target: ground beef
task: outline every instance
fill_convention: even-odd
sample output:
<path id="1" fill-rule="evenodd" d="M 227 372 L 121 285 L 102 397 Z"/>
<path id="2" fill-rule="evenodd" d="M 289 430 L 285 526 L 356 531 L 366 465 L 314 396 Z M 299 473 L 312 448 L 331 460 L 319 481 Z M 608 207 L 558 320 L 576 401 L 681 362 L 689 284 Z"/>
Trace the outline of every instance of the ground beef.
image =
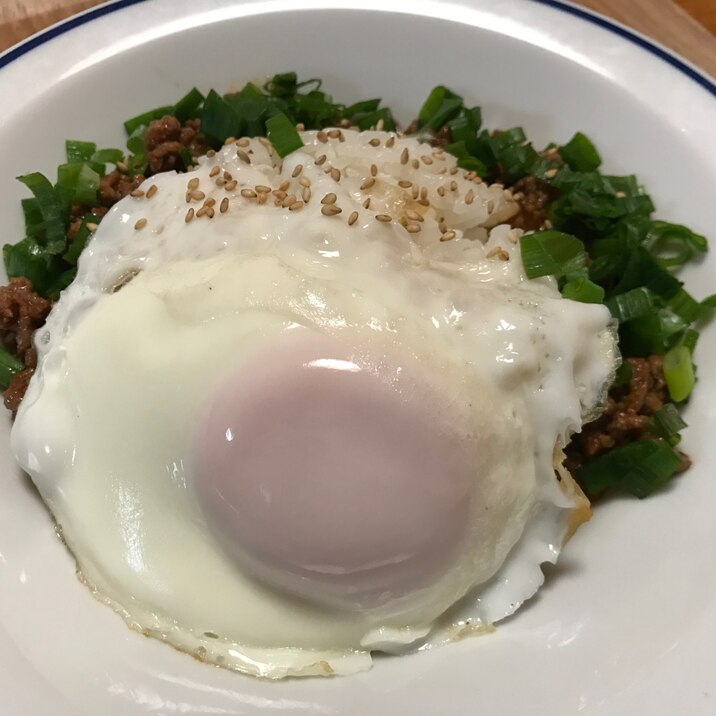
<path id="1" fill-rule="evenodd" d="M 663 356 L 652 355 L 647 358 L 627 358 L 626 362 L 631 366 L 632 376 L 628 384 L 616 386 L 610 391 L 606 410 L 603 415 L 596 420 L 584 426 L 582 432 L 574 436 L 566 451 L 567 457 L 566 466 L 571 472 L 613 448 L 637 440 L 653 438 L 646 428 L 650 416 L 670 400 L 663 373 Z M 680 454 L 682 461 L 681 471 L 687 469 L 691 463 L 685 455 Z"/>
<path id="2" fill-rule="evenodd" d="M 138 175 L 131 177 L 119 170 L 115 170 L 101 178 L 98 193 L 99 200 L 103 207 L 109 208 L 136 189 L 146 178 L 142 175 Z"/>
<path id="3" fill-rule="evenodd" d="M 532 176 L 527 176 L 514 184 L 511 188 L 513 195 L 517 201 L 520 210 L 508 221 L 512 227 L 528 231 L 537 230 L 544 227 L 547 217 L 546 211 L 549 204 L 555 197 L 555 190 L 547 183 Z"/>
<path id="4" fill-rule="evenodd" d="M 25 278 L 13 278 L 8 285 L 0 287 L 0 339 L 2 346 L 26 365 L 25 369 L 14 376 L 4 394 L 4 400 L 6 407 L 15 412 L 21 401 L 35 368 L 37 359 L 32 340 L 35 330 L 43 325 L 51 307 L 51 302 L 38 295 L 33 289 L 31 282 Z"/>
<path id="5" fill-rule="evenodd" d="M 150 122 L 145 137 L 149 170 L 148 174 L 173 170 L 184 166 L 180 156 L 181 150 L 186 148 L 194 158 L 205 153 L 206 148 L 199 134 L 200 121 L 195 119 L 180 123 L 176 116 L 166 115 L 160 119 Z"/>
<path id="6" fill-rule="evenodd" d="M 88 210 L 85 205 L 73 205 L 71 211 L 71 217 L 69 226 L 67 232 L 67 237 L 70 243 L 73 241 L 77 233 Z M 95 216 L 100 220 L 107 212 L 109 208 L 102 206 L 98 207 L 93 207 L 90 211 L 91 214 Z"/>

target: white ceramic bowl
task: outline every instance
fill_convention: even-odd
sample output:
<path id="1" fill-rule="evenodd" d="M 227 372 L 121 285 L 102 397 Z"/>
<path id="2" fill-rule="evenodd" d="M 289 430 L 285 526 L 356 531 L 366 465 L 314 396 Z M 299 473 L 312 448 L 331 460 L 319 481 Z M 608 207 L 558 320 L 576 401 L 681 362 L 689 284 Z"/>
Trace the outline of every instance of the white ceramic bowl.
<path id="1" fill-rule="evenodd" d="M 712 553 L 716 538 L 713 436 L 716 425 L 715 329 L 704 335 L 698 349 L 700 383 L 689 410 L 685 445 L 697 465 L 660 494 L 643 502 L 621 498 L 599 506 L 593 521 L 579 532 L 538 597 L 490 635 L 414 656 L 379 660 L 371 672 L 347 678 L 266 683 L 199 664 L 163 645 L 130 632 L 113 612 L 95 602 L 75 579 L 72 560 L 55 537 L 48 514 L 10 459 L 5 419 L 0 440 L 0 713 L 9 715 L 242 714 L 285 712 L 308 714 L 636 714 L 705 716 L 716 712 L 716 576 Z M 432 85 L 445 83 L 483 107 L 488 127 L 524 125 L 537 143 L 567 140 L 577 128 L 592 136 L 602 151 L 608 171 L 637 173 L 652 193 L 661 217 L 684 223 L 708 235 L 716 224 L 716 84 L 693 68 L 631 32 L 561 2 L 516 0 L 302 2 L 221 0 L 119 0 L 55 27 L 0 56 L 0 151 L 0 215 L 4 242 L 22 238 L 21 187 L 13 178 L 32 169 L 51 173 L 62 159 L 64 138 L 83 138 L 110 146 L 122 143 L 121 120 L 177 98 L 193 85 L 227 90 L 255 77 L 295 68 L 302 77 L 323 76 L 326 88 L 344 101 L 381 95 L 403 120 L 409 120 Z M 690 289 L 699 297 L 713 292 L 714 260 L 710 258 L 686 273 Z"/>

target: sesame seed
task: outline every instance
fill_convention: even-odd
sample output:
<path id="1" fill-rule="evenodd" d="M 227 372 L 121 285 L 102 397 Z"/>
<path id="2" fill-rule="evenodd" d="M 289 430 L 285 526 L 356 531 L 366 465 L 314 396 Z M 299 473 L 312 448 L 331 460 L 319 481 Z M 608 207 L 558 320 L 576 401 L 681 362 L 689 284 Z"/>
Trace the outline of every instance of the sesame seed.
<path id="1" fill-rule="evenodd" d="M 225 141 L 225 145 L 230 145 L 234 144 L 237 141 L 235 137 L 228 137 Z"/>
<path id="2" fill-rule="evenodd" d="M 216 200 L 213 198 L 209 198 L 204 202 L 204 206 L 211 207 L 212 207 L 216 204 Z"/>
<path id="3" fill-rule="evenodd" d="M 388 223 L 392 221 L 392 217 L 386 214 L 377 214 L 375 217 L 376 220 L 382 223 Z"/>
<path id="4" fill-rule="evenodd" d="M 291 176 L 294 178 L 298 177 L 300 173 L 301 173 L 303 169 L 303 165 L 299 163 L 294 169 Z"/>
<path id="5" fill-rule="evenodd" d="M 98 224 L 94 223 L 88 223 L 87 222 L 86 227 L 90 232 L 96 231 L 97 227 L 98 229 Z"/>
<path id="6" fill-rule="evenodd" d="M 553 227 L 553 225 L 551 221 L 547 219 L 546 219 L 543 224 L 545 229 L 552 229 Z"/>
<path id="7" fill-rule="evenodd" d="M 456 235 L 455 231 L 449 230 L 451 231 L 445 231 L 442 235 L 440 240 L 443 241 L 448 241 L 454 239 Z"/>
<path id="8" fill-rule="evenodd" d="M 368 197 L 363 203 L 362 207 L 368 209 L 370 206 L 371 201 L 371 197 Z"/>
<path id="9" fill-rule="evenodd" d="M 189 208 L 185 216 L 185 222 L 188 223 L 193 219 L 195 215 L 195 211 L 193 208 Z"/>
<path id="10" fill-rule="evenodd" d="M 304 204 L 304 202 L 300 201 L 295 201 L 288 207 L 290 212 L 291 211 L 297 211 L 303 208 Z"/>
<path id="11" fill-rule="evenodd" d="M 489 214 L 493 212 L 495 207 L 494 202 L 493 200 L 488 200 L 486 203 L 486 208 Z"/>
<path id="12" fill-rule="evenodd" d="M 221 169 L 218 165 L 215 165 L 211 170 L 209 174 L 210 177 L 214 177 L 220 173 Z"/>
<path id="13" fill-rule="evenodd" d="M 305 131 L 305 124 L 300 122 L 296 124 L 296 130 L 300 132 L 301 131 Z"/>
<path id="14" fill-rule="evenodd" d="M 407 164 L 409 160 L 409 153 L 407 148 L 404 148 L 402 152 L 401 151 L 400 162 L 403 166 Z"/>
<path id="15" fill-rule="evenodd" d="M 225 189 L 228 191 L 232 191 L 236 188 L 238 184 L 237 180 L 232 180 L 227 183 L 226 182 Z"/>
<path id="16" fill-rule="evenodd" d="M 265 137 L 259 137 L 258 139 L 261 144 L 269 151 L 273 151 L 273 146 L 271 142 Z"/>
<path id="17" fill-rule="evenodd" d="M 197 210 L 195 215 L 198 219 L 208 214 L 210 210 L 209 207 L 203 206 L 198 210 Z"/>
<path id="18" fill-rule="evenodd" d="M 271 192 L 271 188 L 269 186 L 263 185 L 256 185 L 254 188 L 256 192 L 262 194 L 269 193 Z"/>
<path id="19" fill-rule="evenodd" d="M 225 181 L 231 181 L 233 177 L 232 176 L 230 172 L 226 171 L 224 171 L 223 177 Z"/>
<path id="20" fill-rule="evenodd" d="M 333 216 L 341 213 L 343 209 L 333 204 L 325 205 L 321 207 L 321 213 L 326 216 Z"/>
<path id="21" fill-rule="evenodd" d="M 221 202 L 220 207 L 220 212 L 225 214 L 229 207 L 229 201 L 228 197 L 224 197 Z"/>
<path id="22" fill-rule="evenodd" d="M 336 168 L 332 168 L 330 172 L 331 177 L 335 182 L 339 182 L 341 178 L 341 171 Z"/>
<path id="23" fill-rule="evenodd" d="M 134 226 L 135 230 L 140 230 L 144 228 L 147 224 L 148 223 L 146 218 L 140 218 L 135 224 Z"/>
<path id="24" fill-rule="evenodd" d="M 432 165 L 433 163 L 433 159 L 427 155 L 423 155 L 422 157 L 421 155 L 421 160 L 424 164 L 428 165 Z"/>
<path id="25" fill-rule="evenodd" d="M 225 186 L 226 182 L 222 177 L 218 177 L 215 181 L 215 185 L 220 188 Z"/>
<path id="26" fill-rule="evenodd" d="M 454 180 L 453 179 L 450 183 L 450 190 L 454 192 L 455 191 L 458 189 L 458 185 L 456 181 Z"/>
<path id="27" fill-rule="evenodd" d="M 376 165 L 375 164 L 371 164 L 370 171 L 372 177 L 376 177 L 378 172 L 378 169 Z"/>
<path id="28" fill-rule="evenodd" d="M 257 192 L 252 189 L 247 188 L 243 188 L 240 193 L 242 197 L 249 198 L 256 198 L 257 196 Z"/>
<path id="29" fill-rule="evenodd" d="M 437 188 L 437 192 L 439 196 L 444 197 L 445 195 L 445 187 L 441 185 Z"/>
<path id="30" fill-rule="evenodd" d="M 337 129 L 333 129 L 327 132 L 327 136 L 334 139 L 339 138 L 342 134 L 343 133 L 339 130 Z"/>
<path id="31" fill-rule="evenodd" d="M 455 175 L 458 173 L 458 169 L 457 167 L 453 167 L 449 170 L 449 174 L 454 176 Z"/>
<path id="32" fill-rule="evenodd" d="M 295 195 L 291 194 L 290 194 L 283 200 L 282 205 L 283 208 L 287 208 L 296 203 L 297 203 L 297 199 Z"/>
<path id="33" fill-rule="evenodd" d="M 374 138 L 369 141 L 369 145 L 373 147 L 378 147 L 381 143 L 380 139 L 376 138 Z"/>
<path id="34" fill-rule="evenodd" d="M 153 197 L 157 192 L 158 188 L 156 184 L 152 184 L 149 188 L 146 193 L 146 197 L 149 199 Z"/>
<path id="35" fill-rule="evenodd" d="M 274 202 L 274 206 L 279 207 L 281 207 L 282 203 L 283 202 L 279 199 L 275 199 Z"/>
<path id="36" fill-rule="evenodd" d="M 316 135 L 316 139 L 320 142 L 322 143 L 326 143 L 328 142 L 328 138 L 325 132 L 323 131 L 318 131 Z"/>
<path id="37" fill-rule="evenodd" d="M 251 164 L 251 160 L 248 154 L 244 151 L 239 149 L 238 151 L 237 149 L 237 155 L 241 161 L 247 164 Z"/>
<path id="38" fill-rule="evenodd" d="M 428 195 L 428 191 L 427 187 L 422 187 L 420 190 L 420 198 L 422 199 L 426 199 Z"/>
<path id="39" fill-rule="evenodd" d="M 420 190 L 419 192 L 419 187 L 417 185 L 413 185 L 411 191 L 411 195 L 414 200 L 416 200 L 419 198 Z"/>
<path id="40" fill-rule="evenodd" d="M 465 203 L 469 205 L 473 203 L 475 196 L 474 192 L 471 188 L 465 196 Z"/>
<path id="41" fill-rule="evenodd" d="M 351 121 L 346 118 L 342 118 L 339 123 L 341 127 L 345 128 L 349 128 L 350 126 L 350 122 Z"/>
<path id="42" fill-rule="evenodd" d="M 419 199 L 418 202 L 416 202 L 423 206 L 428 207 L 430 206 L 430 201 L 426 198 L 424 198 Z"/>
<path id="43" fill-rule="evenodd" d="M 187 187 L 189 191 L 192 191 L 198 188 L 200 181 L 198 177 L 195 177 L 188 181 Z"/>
<path id="44" fill-rule="evenodd" d="M 210 158 L 212 158 L 216 155 L 216 151 L 212 149 L 208 151 L 207 150 L 206 156 Z"/>
<path id="45" fill-rule="evenodd" d="M 418 212 L 409 208 L 406 212 L 406 216 L 409 220 L 421 222 L 425 220 L 422 215 Z"/>
<path id="46" fill-rule="evenodd" d="M 411 164 L 414 169 L 418 169 L 420 165 L 419 160 L 417 159 L 413 159 L 411 163 Z"/>
<path id="47" fill-rule="evenodd" d="M 287 196 L 287 192 L 277 189 L 272 192 L 272 195 L 280 201 L 281 201 Z"/>
<path id="48" fill-rule="evenodd" d="M 194 190 L 189 193 L 189 195 L 192 200 L 199 201 L 203 200 L 205 197 L 205 193 L 202 191 L 198 190 Z"/>
<path id="49" fill-rule="evenodd" d="M 503 193 L 504 197 L 509 201 L 514 199 L 512 192 L 508 189 L 505 189 Z"/>
<path id="50" fill-rule="evenodd" d="M 357 220 L 359 215 L 357 211 L 353 211 L 350 215 L 347 222 L 349 226 L 354 224 Z"/>
<path id="51" fill-rule="evenodd" d="M 122 161 L 116 163 L 116 166 L 118 170 L 122 173 L 126 173 L 128 171 L 128 167 L 127 163 L 126 163 Z"/>
<path id="52" fill-rule="evenodd" d="M 308 187 L 304 187 L 301 196 L 304 203 L 308 203 L 310 201 L 311 195 L 311 189 Z"/>
<path id="53" fill-rule="evenodd" d="M 392 135 L 386 140 L 385 145 L 387 148 L 391 148 L 394 146 L 396 139 L 395 135 Z"/>
<path id="54" fill-rule="evenodd" d="M 268 198 L 269 194 L 265 193 L 260 193 L 257 198 L 257 203 L 258 205 L 262 205 L 266 203 Z"/>
<path id="55" fill-rule="evenodd" d="M 405 228 L 408 233 L 417 233 L 421 231 L 421 227 L 420 224 L 411 222 L 407 224 Z"/>
<path id="56" fill-rule="evenodd" d="M 239 147 L 247 147 L 250 145 L 250 141 L 248 137 L 243 137 L 236 142 Z"/>
<path id="57" fill-rule="evenodd" d="M 334 193 L 327 193 L 321 200 L 321 204 L 326 205 L 330 205 L 335 204 L 335 203 L 337 199 L 337 195 Z"/>
<path id="58" fill-rule="evenodd" d="M 626 193 L 622 191 L 617 191 L 614 195 L 618 198 L 624 198 L 626 197 Z"/>
<path id="59" fill-rule="evenodd" d="M 502 247 L 496 246 L 487 254 L 487 258 L 497 258 L 502 261 L 506 261 L 509 260 L 509 255 Z"/>
<path id="60" fill-rule="evenodd" d="M 136 189 L 129 193 L 131 197 L 138 198 L 143 197 L 145 194 L 144 190 Z"/>
<path id="61" fill-rule="evenodd" d="M 289 180 L 285 180 L 279 185 L 278 189 L 281 191 L 287 191 L 290 185 L 290 181 Z"/>
<path id="62" fill-rule="evenodd" d="M 366 178 L 360 186 L 360 190 L 365 190 L 371 188 L 375 183 L 375 179 L 372 177 L 368 177 L 370 178 Z"/>
<path id="63" fill-rule="evenodd" d="M 408 180 L 399 180 L 398 185 L 402 188 L 408 188 L 412 187 L 412 182 Z"/>
<path id="64" fill-rule="evenodd" d="M 384 128 L 385 123 L 383 119 L 379 119 L 375 126 L 377 131 L 382 131 Z"/>

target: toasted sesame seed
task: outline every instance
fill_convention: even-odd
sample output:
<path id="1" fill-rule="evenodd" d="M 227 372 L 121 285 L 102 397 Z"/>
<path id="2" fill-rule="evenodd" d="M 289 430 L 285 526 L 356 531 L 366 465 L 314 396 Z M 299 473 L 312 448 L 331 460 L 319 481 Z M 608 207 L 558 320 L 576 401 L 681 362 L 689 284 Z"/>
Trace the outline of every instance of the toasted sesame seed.
<path id="1" fill-rule="evenodd" d="M 250 141 L 248 137 L 245 137 L 241 138 L 236 142 L 239 147 L 247 147 L 250 145 Z"/>
<path id="2" fill-rule="evenodd" d="M 291 194 L 290 194 L 283 200 L 282 205 L 283 208 L 287 208 L 291 206 L 293 204 L 297 202 L 297 199 L 295 195 Z"/>
<path id="3" fill-rule="evenodd" d="M 228 197 L 224 197 L 221 202 L 220 207 L 220 212 L 225 214 L 229 207 L 229 201 Z"/>
<path id="4" fill-rule="evenodd" d="M 508 189 L 505 189 L 503 193 L 504 197 L 509 201 L 514 199 L 512 192 Z"/>
<path id="5" fill-rule="evenodd" d="M 195 211 L 193 208 L 189 208 L 185 216 L 185 222 L 188 223 L 193 219 L 195 215 Z"/>
<path id="6" fill-rule="evenodd" d="M 445 153 L 443 149 L 438 147 L 439 148 L 434 148 L 431 153 L 433 157 L 438 158 L 442 157 Z"/>
<path id="7" fill-rule="evenodd" d="M 434 160 L 430 157 L 426 155 L 422 155 L 420 159 L 424 164 L 428 165 L 432 165 Z"/>
<path id="8" fill-rule="evenodd" d="M 494 187 L 492 188 L 504 189 L 504 185 L 498 182 L 495 182 L 492 186 Z"/>
<path id="9" fill-rule="evenodd" d="M 294 178 L 298 177 L 300 173 L 301 173 L 303 169 L 303 165 L 302 164 L 298 164 L 294 169 L 291 176 Z"/>
<path id="10" fill-rule="evenodd" d="M 269 186 L 263 185 L 256 185 L 254 188 L 256 192 L 262 194 L 269 193 L 271 192 L 271 188 Z"/>
<path id="11" fill-rule="evenodd" d="M 390 215 L 384 214 L 377 214 L 375 217 L 376 220 L 382 223 L 388 223 L 392 221 L 392 217 Z"/>
<path id="12" fill-rule="evenodd" d="M 447 230 L 447 228 L 446 224 L 442 221 L 438 221 L 438 228 L 440 232 L 444 234 Z"/>
<path id="13" fill-rule="evenodd" d="M 494 201 L 490 199 L 486 203 L 486 208 L 489 214 L 493 212 L 495 207 L 494 202 Z"/>
<path id="14" fill-rule="evenodd" d="M 418 202 L 416 202 L 423 206 L 428 207 L 430 206 L 430 201 L 426 198 L 423 198 L 419 199 Z"/>
<path id="15" fill-rule="evenodd" d="M 258 205 L 262 205 L 266 203 L 268 198 L 269 194 L 265 193 L 260 193 L 257 198 L 257 203 Z"/>
<path id="16" fill-rule="evenodd" d="M 342 118 L 339 123 L 341 127 L 345 128 L 349 128 L 351 126 L 350 124 L 350 120 L 346 119 L 348 118 Z"/>
<path id="17" fill-rule="evenodd" d="M 275 189 L 277 190 L 273 190 L 272 195 L 281 202 L 287 196 L 287 192 L 279 189 Z"/>
<path id="18" fill-rule="evenodd" d="M 311 189 L 308 187 L 304 187 L 302 190 L 301 197 L 304 202 L 304 203 L 308 203 L 310 201 L 311 195 Z"/>
<path id="19" fill-rule="evenodd" d="M 439 196 L 444 197 L 445 195 L 445 187 L 441 185 L 436 190 Z"/>
<path id="20" fill-rule="evenodd" d="M 289 180 L 285 180 L 279 185 L 278 189 L 281 191 L 286 191 L 288 190 L 290 185 L 290 181 Z"/>
<path id="21" fill-rule="evenodd" d="M 258 139 L 259 141 L 267 150 L 272 151 L 273 149 L 273 144 L 265 137 L 259 137 Z"/>
<path id="22" fill-rule="evenodd" d="M 455 180 L 451 180 L 450 185 L 450 189 L 452 192 L 457 191 L 458 187 L 458 185 L 456 181 Z"/>
<path id="23" fill-rule="evenodd" d="M 189 193 L 189 194 L 192 200 L 196 201 L 200 201 L 204 199 L 206 194 L 202 191 L 198 190 L 194 190 Z"/>
<path id="24" fill-rule="evenodd" d="M 554 227 L 553 226 L 552 222 L 548 219 L 546 219 L 543 224 L 544 228 L 547 229 L 551 229 Z"/>
<path id="25" fill-rule="evenodd" d="M 409 222 L 405 227 L 407 232 L 410 233 L 417 233 L 421 231 L 421 227 L 419 223 L 417 223 Z"/>
<path id="26" fill-rule="evenodd" d="M 198 188 L 200 181 L 198 177 L 195 177 L 188 181 L 187 187 L 189 191 L 192 191 Z"/>
<path id="27" fill-rule="evenodd" d="M 391 148 L 394 146 L 396 139 L 395 135 L 392 135 L 386 140 L 385 145 L 387 148 Z"/>
<path id="28" fill-rule="evenodd" d="M 134 226 L 135 230 L 140 230 L 144 228 L 147 224 L 148 223 L 146 218 L 140 218 L 135 224 Z"/>
<path id="29" fill-rule="evenodd" d="M 116 168 L 122 173 L 126 173 L 128 170 L 128 166 L 126 162 L 121 161 L 116 163 Z"/>
<path id="30" fill-rule="evenodd" d="M 419 160 L 417 159 L 413 159 L 411 162 L 411 164 L 414 169 L 418 169 L 420 166 Z"/>
<path id="31" fill-rule="evenodd" d="M 378 168 L 375 164 L 371 164 L 370 171 L 372 177 L 376 177 L 378 172 Z"/>
<path id="32" fill-rule="evenodd" d="M 409 220 L 421 222 L 425 220 L 422 215 L 418 212 L 409 208 L 406 212 L 406 216 Z"/>
<path id="33" fill-rule="evenodd" d="M 238 151 L 237 149 L 237 155 L 241 161 L 247 164 L 251 164 L 251 160 L 248 154 L 244 151 L 239 149 Z"/>
<path id="34" fill-rule="evenodd" d="M 224 180 L 227 181 L 231 181 L 232 179 L 233 178 L 231 173 L 227 171 L 224 171 L 223 176 Z"/>
<path id="35" fill-rule="evenodd" d="M 237 180 L 234 179 L 226 183 L 225 188 L 228 191 L 232 191 L 236 188 L 238 184 Z"/>
<path id="36" fill-rule="evenodd" d="M 257 197 L 257 193 L 255 190 L 247 188 L 243 188 L 240 193 L 242 197 L 249 198 L 255 198 Z"/>
<path id="37" fill-rule="evenodd" d="M 318 131 L 316 135 L 316 139 L 320 142 L 323 143 L 327 143 L 328 141 L 328 137 L 324 131 Z"/>
<path id="38" fill-rule="evenodd" d="M 338 196 L 334 193 L 327 193 L 321 200 L 321 204 L 326 205 L 330 205 L 335 204 Z"/>
<path id="39" fill-rule="evenodd" d="M 360 190 L 365 190 L 371 188 L 375 183 L 375 179 L 372 177 L 367 177 L 360 186 Z"/>
<path id="40" fill-rule="evenodd" d="M 474 192 L 471 188 L 465 196 L 465 203 L 469 205 L 473 203 L 475 196 Z"/>
<path id="41" fill-rule="evenodd" d="M 145 193 L 142 189 L 136 189 L 131 192 L 130 191 L 130 196 L 134 198 L 139 198 L 144 197 Z"/>
<path id="42" fill-rule="evenodd" d="M 211 207 L 212 207 L 216 204 L 216 200 L 213 198 L 209 198 L 204 202 L 204 206 Z"/>
<path id="43" fill-rule="evenodd" d="M 454 239 L 456 235 L 455 231 L 449 230 L 451 231 L 445 231 L 442 235 L 440 240 L 443 241 L 448 241 Z"/>
<path id="44" fill-rule="evenodd" d="M 231 145 L 235 143 L 237 141 L 235 137 L 229 137 L 225 140 L 224 144 L 227 145 Z"/>
<path id="45" fill-rule="evenodd" d="M 222 177 L 218 177 L 215 181 L 215 185 L 220 188 L 225 186 L 226 182 Z"/>
<path id="46" fill-rule="evenodd" d="M 149 188 L 146 193 L 146 197 L 149 199 L 153 197 L 157 192 L 158 188 L 156 184 L 152 184 Z"/>
<path id="47" fill-rule="evenodd" d="M 428 195 L 428 191 L 427 187 L 422 187 L 420 190 L 420 198 L 422 199 L 426 199 Z"/>
<path id="48" fill-rule="evenodd" d="M 282 200 L 278 199 L 275 199 L 274 202 L 274 206 L 279 207 L 281 207 L 282 203 Z"/>
<path id="49" fill-rule="evenodd" d="M 449 170 L 449 174 L 455 176 L 459 171 L 457 167 L 453 167 Z"/>
<path id="50" fill-rule="evenodd" d="M 206 154 L 207 157 L 212 158 L 216 155 L 216 151 L 212 149 L 210 149 Z"/>
<path id="51" fill-rule="evenodd" d="M 200 218 L 208 214 L 210 210 L 209 207 L 203 206 L 201 208 L 197 210 L 195 214 L 196 218 Z"/>
<path id="52" fill-rule="evenodd" d="M 305 131 L 305 124 L 300 122 L 296 124 L 296 130 L 299 131 Z"/>
<path id="53" fill-rule="evenodd" d="M 370 207 L 371 201 L 371 197 L 369 197 L 363 202 L 362 206 L 367 209 Z"/>
<path id="54" fill-rule="evenodd" d="M 336 129 L 331 129 L 333 130 L 330 130 L 326 133 L 329 138 L 331 138 L 335 139 L 340 137 L 342 133 L 340 130 Z"/>
<path id="55" fill-rule="evenodd" d="M 217 165 L 215 165 L 211 170 L 209 174 L 209 176 L 213 178 L 221 172 L 221 168 Z"/>
<path id="56" fill-rule="evenodd" d="M 624 198 L 626 197 L 626 193 L 622 191 L 617 191 L 614 195 L 618 198 Z"/>
<path id="57" fill-rule="evenodd" d="M 374 138 L 369 141 L 369 145 L 373 147 L 378 147 L 381 143 L 380 139 L 376 138 Z"/>
<path id="58" fill-rule="evenodd" d="M 411 181 L 407 180 L 399 180 L 398 185 L 402 188 L 409 188 L 413 185 Z"/>
<path id="59" fill-rule="evenodd" d="M 406 165 L 408 163 L 409 159 L 409 152 L 407 148 L 404 148 L 401 154 L 400 158 L 400 162 L 402 165 Z"/>
<path id="60" fill-rule="evenodd" d="M 383 119 L 381 119 L 383 118 L 379 119 L 375 126 L 376 130 L 381 132 L 384 128 L 385 123 Z"/>
<path id="61" fill-rule="evenodd" d="M 97 227 L 98 229 L 98 224 L 94 223 L 88 223 L 87 222 L 86 227 L 90 232 L 96 231 Z"/>
<path id="62" fill-rule="evenodd" d="M 353 211 L 350 215 L 347 222 L 349 226 L 354 224 L 357 220 L 359 215 L 357 211 Z"/>
<path id="63" fill-rule="evenodd" d="M 300 201 L 295 201 L 290 205 L 289 206 L 289 211 L 297 211 L 303 208 L 304 204 L 304 202 Z"/>
<path id="64" fill-rule="evenodd" d="M 332 168 L 330 172 L 331 177 L 334 181 L 339 182 L 341 178 L 341 174 L 340 170 L 336 168 Z"/>
<path id="65" fill-rule="evenodd" d="M 321 209 L 321 213 L 326 216 L 333 216 L 341 213 L 342 209 L 334 204 L 330 204 L 328 205 L 324 205 Z"/>

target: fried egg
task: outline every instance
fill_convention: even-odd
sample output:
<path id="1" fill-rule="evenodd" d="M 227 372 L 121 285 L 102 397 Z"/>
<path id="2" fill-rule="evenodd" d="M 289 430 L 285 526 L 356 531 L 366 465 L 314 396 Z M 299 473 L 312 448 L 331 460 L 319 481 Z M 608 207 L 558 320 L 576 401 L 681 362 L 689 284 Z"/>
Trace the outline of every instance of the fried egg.
<path id="1" fill-rule="evenodd" d="M 561 464 L 561 447 L 601 407 L 618 358 L 607 308 L 562 299 L 552 278 L 527 280 L 520 261 L 518 233 L 503 223 L 517 210 L 510 194 L 457 168 L 454 158 L 412 138 L 381 132 L 302 132 L 304 147 L 281 160 L 265 139 L 242 139 L 206 156 L 189 174 L 163 173 L 145 181 L 142 196 L 127 197 L 110 210 L 81 257 L 76 281 L 64 292 L 37 338 L 38 367 L 12 429 L 12 451 L 41 492 L 92 594 L 121 614 L 130 626 L 210 663 L 262 677 L 345 674 L 368 668 L 376 651 L 400 654 L 456 640 L 510 614 L 542 584 L 541 562 L 554 562 L 566 537 L 590 515 L 588 503 Z"/>

